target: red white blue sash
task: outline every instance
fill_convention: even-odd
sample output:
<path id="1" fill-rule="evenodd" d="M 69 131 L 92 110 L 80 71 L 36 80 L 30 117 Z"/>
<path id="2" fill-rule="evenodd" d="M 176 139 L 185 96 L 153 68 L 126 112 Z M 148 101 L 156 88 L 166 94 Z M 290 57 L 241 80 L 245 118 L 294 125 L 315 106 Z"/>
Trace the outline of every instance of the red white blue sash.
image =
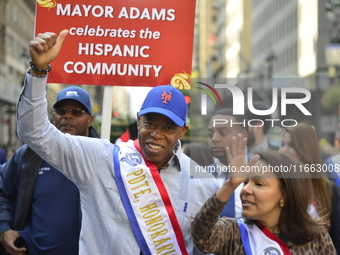
<path id="1" fill-rule="evenodd" d="M 114 146 L 114 171 L 117 184 L 123 203 L 126 212 L 140 248 L 144 255 L 158 254 L 161 255 L 188 254 L 185 247 L 183 236 L 168 194 L 156 166 L 145 158 L 142 154 L 138 140 Z"/>
<path id="2" fill-rule="evenodd" d="M 242 241 L 245 251 L 246 255 L 262 255 L 266 254 L 277 255 L 291 255 L 291 254 L 287 246 L 276 236 L 272 233 L 266 228 L 260 224 L 258 226 L 255 224 L 245 224 L 242 218 L 238 218 L 237 221 L 240 231 Z"/>

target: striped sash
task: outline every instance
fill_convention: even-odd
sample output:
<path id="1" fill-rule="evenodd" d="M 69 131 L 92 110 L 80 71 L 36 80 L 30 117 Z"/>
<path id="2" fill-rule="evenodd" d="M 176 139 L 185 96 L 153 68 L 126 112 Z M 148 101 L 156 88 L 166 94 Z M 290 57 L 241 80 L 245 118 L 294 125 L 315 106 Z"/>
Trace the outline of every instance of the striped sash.
<path id="1" fill-rule="evenodd" d="M 263 226 L 258 226 L 254 224 L 245 224 L 242 218 L 238 218 L 237 221 L 240 231 L 241 238 L 245 251 L 246 255 L 268 255 L 266 254 L 275 255 L 291 255 L 291 254 L 287 246 L 276 236 Z"/>
<path id="2" fill-rule="evenodd" d="M 158 254 L 161 255 L 188 254 L 185 247 L 182 233 L 169 197 L 160 175 L 156 166 L 142 155 L 138 140 L 114 146 L 114 171 L 118 188 L 121 196 L 124 207 L 140 248 L 144 255 Z"/>

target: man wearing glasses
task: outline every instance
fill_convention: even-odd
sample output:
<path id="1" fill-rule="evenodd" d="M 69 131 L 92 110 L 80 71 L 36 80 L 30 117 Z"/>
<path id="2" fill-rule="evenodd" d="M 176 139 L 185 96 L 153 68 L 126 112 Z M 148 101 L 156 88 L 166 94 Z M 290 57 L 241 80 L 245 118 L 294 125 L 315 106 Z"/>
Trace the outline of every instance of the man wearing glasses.
<path id="1" fill-rule="evenodd" d="M 1 241 L 8 254 L 35 254 L 56 255 L 65 254 L 74 255 L 78 254 L 81 220 L 79 191 L 76 185 L 42 159 L 26 145 L 22 145 L 3 167 L 0 173 L 0 227 Z M 98 138 L 98 134 L 92 126 L 93 119 L 89 94 L 80 87 L 73 86 L 61 90 L 57 96 L 57 100 L 54 105 L 53 120 L 55 127 L 64 133 L 74 135 Z M 50 144 L 50 149 L 54 148 L 55 144 Z"/>

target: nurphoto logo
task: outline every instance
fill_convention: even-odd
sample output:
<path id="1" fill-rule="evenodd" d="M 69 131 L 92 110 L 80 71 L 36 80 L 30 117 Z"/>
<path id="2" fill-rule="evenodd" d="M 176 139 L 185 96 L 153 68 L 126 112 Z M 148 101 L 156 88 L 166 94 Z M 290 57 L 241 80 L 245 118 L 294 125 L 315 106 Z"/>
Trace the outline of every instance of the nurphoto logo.
<path id="1" fill-rule="evenodd" d="M 250 112 L 258 116 L 264 116 L 273 114 L 274 112 L 278 110 L 278 101 L 279 97 L 281 102 L 279 109 L 280 109 L 280 116 L 287 116 L 287 105 L 294 105 L 303 115 L 308 116 L 312 115 L 308 109 L 303 105 L 311 100 L 311 92 L 305 88 L 289 87 L 284 87 L 280 88 L 276 87 L 271 87 L 271 105 L 268 105 L 268 109 L 257 109 L 254 107 L 253 92 L 253 87 L 246 87 L 246 99 L 243 91 L 238 86 L 227 84 L 216 84 L 212 85 L 202 82 L 196 82 L 197 84 L 205 86 L 207 88 L 203 88 L 198 86 L 196 88 L 202 91 L 200 97 L 200 112 L 202 116 L 207 115 L 208 102 L 211 99 L 215 106 L 217 106 L 216 97 L 223 109 L 223 102 L 220 94 L 226 95 L 230 95 L 232 99 L 232 105 L 233 115 L 245 115 L 245 105 L 247 105 Z M 270 118 L 264 120 L 270 122 L 273 128 L 279 121 L 283 127 L 288 127 L 297 126 L 298 121 L 294 119 L 284 119 Z M 264 125 L 264 121 L 260 119 L 253 119 L 247 120 L 245 118 L 243 122 L 238 122 L 230 123 L 231 125 L 240 124 L 246 125 L 247 121 L 248 126 L 252 126 L 252 122 L 256 122 L 258 127 L 258 122 L 262 123 L 260 126 Z M 227 120 L 220 119 L 222 120 L 215 120 L 216 124 L 226 124 Z M 289 95 L 294 95 L 294 97 L 289 97 Z M 216 89 L 220 89 L 218 93 Z M 210 99 L 207 96 L 209 94 Z M 296 98 L 298 94 L 299 98 Z M 288 123 L 294 123 L 289 125 Z"/>

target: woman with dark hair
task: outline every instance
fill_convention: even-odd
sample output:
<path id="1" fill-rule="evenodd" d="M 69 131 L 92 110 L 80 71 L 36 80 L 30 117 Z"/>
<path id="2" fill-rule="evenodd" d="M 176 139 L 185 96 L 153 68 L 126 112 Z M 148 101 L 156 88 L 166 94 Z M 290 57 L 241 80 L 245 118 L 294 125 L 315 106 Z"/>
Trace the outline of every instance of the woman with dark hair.
<path id="1" fill-rule="evenodd" d="M 317 135 L 313 127 L 305 123 L 300 123 L 293 127 L 287 128 L 282 140 L 282 145 L 279 150 L 279 151 L 287 153 L 300 161 L 306 169 L 313 170 L 320 169 L 317 171 L 311 172 L 312 181 L 314 193 L 314 205 L 319 216 L 328 224 L 327 228 L 338 253 L 340 254 L 340 190 L 338 186 L 323 175 L 321 170 L 328 166 L 322 164 L 321 154 Z"/>
<path id="2" fill-rule="evenodd" d="M 247 166 L 244 161 L 246 139 L 242 139 L 240 134 L 237 139 L 233 137 L 232 150 L 227 149 L 228 159 L 231 165 L 230 177 L 222 186 L 205 204 L 194 218 L 191 231 L 196 247 L 204 253 L 209 253 L 230 255 L 257 254 L 302 254 L 335 255 L 336 252 L 331 240 L 321 221 L 310 216 L 307 212 L 308 207 L 314 198 L 311 180 L 306 172 L 302 171 L 299 162 L 288 155 L 282 153 L 269 151 L 260 153 L 252 158 Z M 242 205 L 242 215 L 245 219 L 218 218 L 234 189 L 243 181 L 244 185 L 241 193 Z"/>

